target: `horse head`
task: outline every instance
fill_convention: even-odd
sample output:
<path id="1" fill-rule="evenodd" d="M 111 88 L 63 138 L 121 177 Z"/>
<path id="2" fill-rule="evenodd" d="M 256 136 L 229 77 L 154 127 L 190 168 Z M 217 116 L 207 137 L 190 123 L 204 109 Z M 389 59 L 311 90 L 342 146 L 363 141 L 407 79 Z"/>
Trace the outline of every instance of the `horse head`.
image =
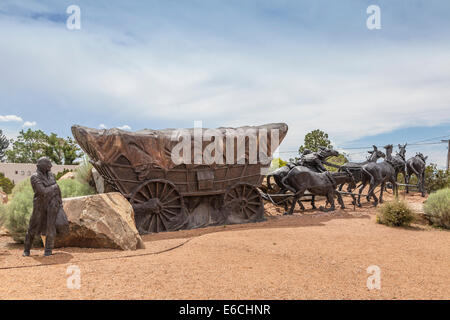
<path id="1" fill-rule="evenodd" d="M 339 156 L 339 152 L 330 148 L 321 146 L 319 146 L 319 149 L 317 153 L 318 155 L 321 159 L 325 159 L 332 156 Z"/>
<path id="2" fill-rule="evenodd" d="M 424 156 L 423 154 L 419 152 L 420 153 L 416 153 L 416 157 L 420 158 L 423 162 L 427 162 L 426 161 L 428 158 L 428 156 Z"/>
<path id="3" fill-rule="evenodd" d="M 368 151 L 368 152 L 370 155 L 368 159 L 368 161 L 372 162 L 376 162 L 379 158 L 385 157 L 385 154 L 377 149 L 377 146 L 373 145 L 374 150 Z"/>
<path id="4" fill-rule="evenodd" d="M 403 146 L 399 144 L 398 143 L 399 151 L 397 154 L 401 156 L 404 159 L 405 158 L 406 150 L 407 143 L 406 142 Z"/>

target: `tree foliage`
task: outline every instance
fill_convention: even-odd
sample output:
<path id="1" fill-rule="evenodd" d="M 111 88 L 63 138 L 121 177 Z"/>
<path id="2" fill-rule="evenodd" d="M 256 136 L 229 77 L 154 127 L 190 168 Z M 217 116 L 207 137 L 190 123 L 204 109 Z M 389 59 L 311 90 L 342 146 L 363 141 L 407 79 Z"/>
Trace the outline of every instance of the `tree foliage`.
<path id="1" fill-rule="evenodd" d="M 314 152 L 318 151 L 318 147 L 321 146 L 332 148 L 331 142 L 328 138 L 328 134 L 318 129 L 316 129 L 305 135 L 304 141 L 304 145 L 300 146 L 299 151 L 301 155 L 305 149 L 308 149 Z"/>
<path id="2" fill-rule="evenodd" d="M 3 161 L 5 157 L 5 153 L 7 149 L 9 146 L 9 142 L 5 135 L 4 135 L 2 130 L 0 128 L 0 162 L 2 162 Z"/>
<path id="3" fill-rule="evenodd" d="M 0 187 L 5 193 L 10 194 L 14 186 L 14 184 L 11 180 L 6 177 L 5 176 L 4 174 L 0 172 Z"/>
<path id="4" fill-rule="evenodd" d="M 327 162 L 332 163 L 336 165 L 341 166 L 348 162 L 348 160 L 345 155 L 346 154 L 339 154 L 339 156 L 335 156 L 331 157 L 326 160 Z M 325 165 L 325 167 L 328 171 L 333 172 L 340 170 L 337 168 Z"/>
<path id="5" fill-rule="evenodd" d="M 429 193 L 445 188 L 450 188 L 450 174 L 449 170 L 438 169 L 436 164 L 432 163 L 426 167 L 425 172 L 425 190 Z M 413 184 L 413 182 L 409 182 Z"/>
<path id="6" fill-rule="evenodd" d="M 6 155 L 9 162 L 20 163 L 35 163 L 40 157 L 45 156 L 49 157 L 53 163 L 69 165 L 74 163 L 76 159 L 82 156 L 82 153 L 78 145 L 69 137 L 66 139 L 59 137 L 54 133 L 48 135 L 43 132 L 44 131 L 28 129 L 27 131 L 21 130 L 18 137 L 14 142 L 12 139 L 12 149 L 6 151 Z"/>

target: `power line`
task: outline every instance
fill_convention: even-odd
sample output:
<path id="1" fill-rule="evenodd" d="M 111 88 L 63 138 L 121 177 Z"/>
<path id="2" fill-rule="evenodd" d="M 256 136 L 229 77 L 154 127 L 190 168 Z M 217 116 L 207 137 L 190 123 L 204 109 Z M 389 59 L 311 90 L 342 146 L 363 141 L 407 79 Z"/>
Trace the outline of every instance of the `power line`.
<path id="1" fill-rule="evenodd" d="M 445 142 L 429 142 L 427 143 L 408 143 L 407 146 L 414 146 L 429 145 L 442 144 Z M 374 146 L 368 146 L 364 147 L 339 147 L 339 149 L 352 150 L 359 150 L 366 149 L 370 149 Z M 288 150 L 284 151 L 279 151 L 279 153 L 291 153 L 298 152 L 298 150 Z M 365 151 L 361 152 L 355 153 L 350 153 L 353 154 L 365 153 Z"/>

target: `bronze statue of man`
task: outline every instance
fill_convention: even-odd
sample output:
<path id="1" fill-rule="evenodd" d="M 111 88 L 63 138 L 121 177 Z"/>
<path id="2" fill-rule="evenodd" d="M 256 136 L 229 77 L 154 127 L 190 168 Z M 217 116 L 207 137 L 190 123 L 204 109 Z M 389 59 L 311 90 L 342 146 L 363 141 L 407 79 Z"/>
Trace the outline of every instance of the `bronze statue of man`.
<path id="1" fill-rule="evenodd" d="M 34 192 L 33 207 L 33 211 L 30 219 L 29 226 L 25 239 L 23 256 L 29 256 L 34 237 L 44 235 L 46 236 L 45 245 L 44 256 L 51 256 L 56 234 L 56 219 L 59 211 L 62 210 L 62 201 L 61 192 L 54 176 L 51 170 L 52 165 L 50 159 L 45 156 L 37 160 L 37 171 L 31 177 L 31 184 Z"/>

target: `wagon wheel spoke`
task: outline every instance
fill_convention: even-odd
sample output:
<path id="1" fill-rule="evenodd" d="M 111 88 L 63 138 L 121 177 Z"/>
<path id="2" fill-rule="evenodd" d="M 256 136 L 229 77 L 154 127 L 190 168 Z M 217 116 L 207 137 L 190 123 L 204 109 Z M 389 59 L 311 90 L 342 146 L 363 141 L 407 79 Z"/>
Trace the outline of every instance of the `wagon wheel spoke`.
<path id="1" fill-rule="evenodd" d="M 229 206 L 232 210 L 230 214 L 237 214 L 240 218 L 252 221 L 257 221 L 263 218 L 263 204 L 261 200 L 261 197 L 257 189 L 253 185 L 245 183 L 238 183 L 227 191 L 224 197 L 224 205 Z"/>
<path id="2" fill-rule="evenodd" d="M 167 197 L 173 193 L 174 189 L 171 189 L 168 194 L 164 197 L 161 198 L 161 201 L 165 201 L 163 200 L 167 199 Z"/>
<path id="3" fill-rule="evenodd" d="M 180 199 L 180 197 L 177 197 L 172 199 L 168 201 L 165 201 L 164 203 L 165 205 L 174 201 Z"/>
<path id="4" fill-rule="evenodd" d="M 163 212 L 167 212 L 169 214 L 173 216 L 177 215 L 177 213 L 171 210 L 167 209 L 163 209 Z"/>
<path id="5" fill-rule="evenodd" d="M 135 207 L 136 223 L 139 231 L 147 233 L 173 230 L 177 230 L 186 222 L 186 215 L 184 209 L 184 204 L 182 196 L 171 182 L 161 179 L 147 180 L 134 190 L 130 199 L 130 204 L 139 204 L 139 206 Z"/>

